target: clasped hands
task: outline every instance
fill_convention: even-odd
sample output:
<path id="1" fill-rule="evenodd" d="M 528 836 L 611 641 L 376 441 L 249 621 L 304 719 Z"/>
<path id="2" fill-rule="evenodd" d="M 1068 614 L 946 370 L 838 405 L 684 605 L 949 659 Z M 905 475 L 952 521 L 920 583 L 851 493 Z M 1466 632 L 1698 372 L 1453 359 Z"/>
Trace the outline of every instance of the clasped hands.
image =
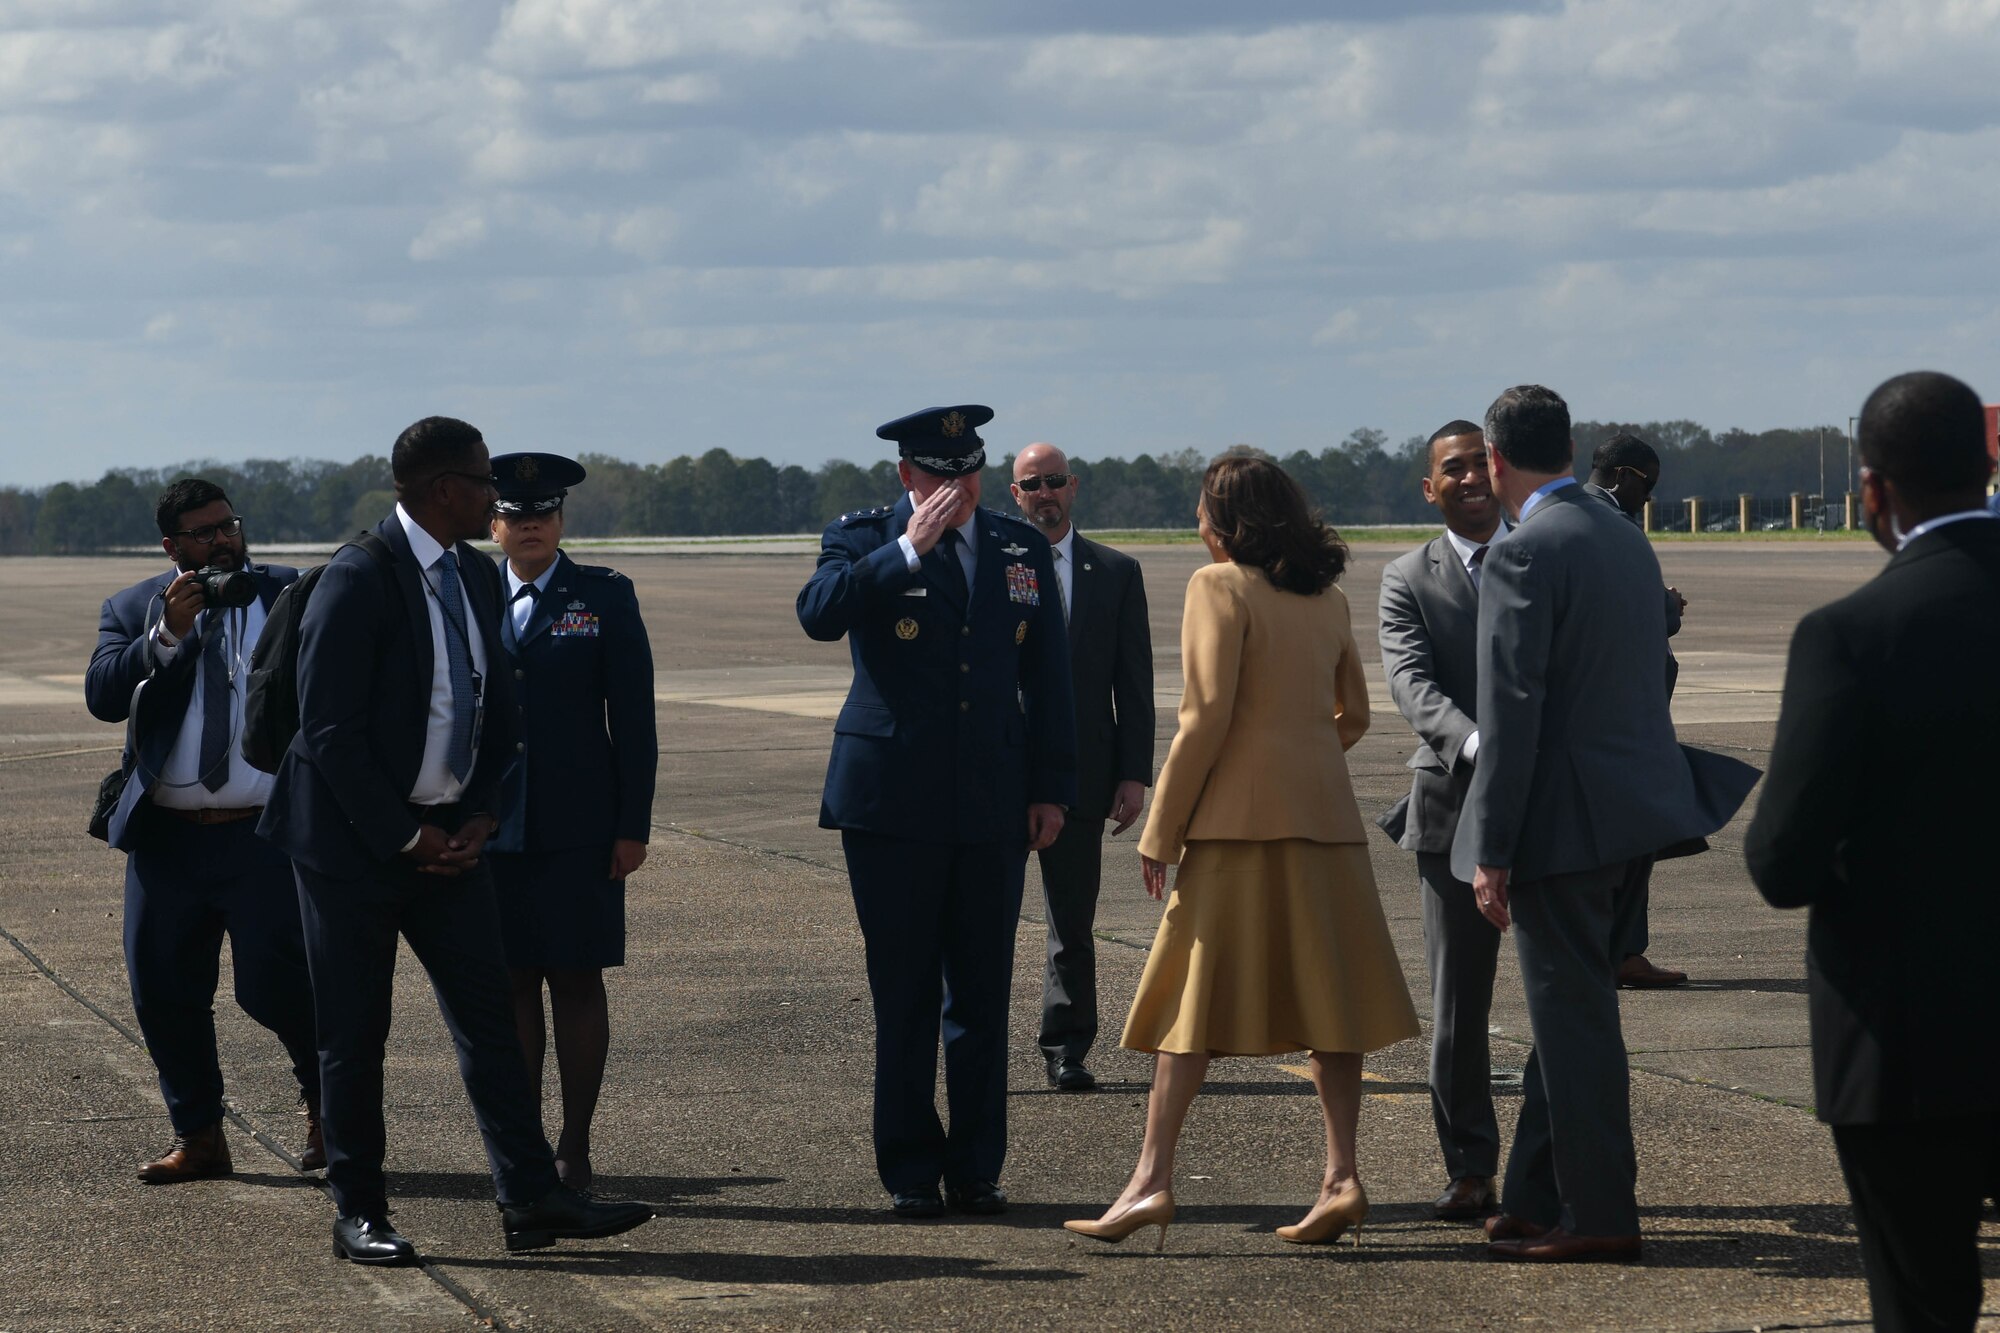
<path id="1" fill-rule="evenodd" d="M 415 862 L 418 872 L 445 877 L 456 877 L 477 865 L 486 843 L 497 828 L 497 821 L 489 814 L 476 814 L 468 819 L 456 832 L 448 833 L 439 826 L 428 824 L 420 825 L 417 841 L 404 854 Z"/>

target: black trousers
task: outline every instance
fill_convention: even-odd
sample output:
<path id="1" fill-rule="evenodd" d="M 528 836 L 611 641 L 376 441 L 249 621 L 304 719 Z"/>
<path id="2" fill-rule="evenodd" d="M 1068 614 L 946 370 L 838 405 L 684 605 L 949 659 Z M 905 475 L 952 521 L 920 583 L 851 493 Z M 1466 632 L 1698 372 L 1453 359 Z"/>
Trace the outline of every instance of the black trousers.
<path id="1" fill-rule="evenodd" d="M 2000 1113 L 1974 1117 L 1883 1125 L 1834 1125 L 1831 1130 L 1854 1209 L 1875 1327 L 1883 1333 L 1914 1333 L 1919 1330 L 1970 1330 L 1975 1326 L 1983 1297 L 1978 1238 L 1981 1211 L 2000 1157 Z"/>
<path id="2" fill-rule="evenodd" d="M 314 1003 L 289 859 L 256 835 L 254 818 L 216 825 L 194 825 L 146 805 L 133 813 L 145 825 L 127 863 L 124 903 L 124 945 L 133 1004 L 175 1132 L 189 1135 L 223 1118 L 223 1076 L 219 1065 L 213 1007 L 219 980 L 220 949 L 225 932 L 231 943 L 236 1001 L 248 1016 L 277 1035 L 289 1054 L 302 1091 L 317 1097 L 321 1081 L 314 1032 Z"/>
<path id="3" fill-rule="evenodd" d="M 517 1206 L 534 1202 L 558 1185 L 552 1151 L 542 1132 L 537 1098 L 516 1032 L 511 988 L 503 957 L 490 874 L 484 866 L 452 879 L 421 873 L 399 856 L 363 880 L 335 879 L 297 865 L 298 898 L 317 1001 L 323 1128 L 328 1156 L 327 1179 L 343 1217 L 385 1208 L 384 1063 L 399 935 L 407 941 L 428 974 L 457 1051 L 459 1068 L 481 1134 L 500 1203 Z"/>
<path id="4" fill-rule="evenodd" d="M 1006 1152 L 1008 1005 L 1026 855 L 1022 843 L 931 844 L 848 829 L 841 833 L 865 954 L 876 1025 L 873 1132 L 879 1178 L 891 1193 L 998 1180 Z M 935 1094 L 940 1037 L 943 1045 L 949 1127 L 937 1116 Z"/>
<path id="5" fill-rule="evenodd" d="M 1038 853 L 1044 891 L 1047 931 L 1047 964 L 1038 1044 L 1045 1058 L 1082 1060 L 1093 1046 L 1099 1027 L 1096 987 L 1096 957 L 1093 930 L 1101 877 L 1103 820 L 1067 820 L 1055 843 Z"/>

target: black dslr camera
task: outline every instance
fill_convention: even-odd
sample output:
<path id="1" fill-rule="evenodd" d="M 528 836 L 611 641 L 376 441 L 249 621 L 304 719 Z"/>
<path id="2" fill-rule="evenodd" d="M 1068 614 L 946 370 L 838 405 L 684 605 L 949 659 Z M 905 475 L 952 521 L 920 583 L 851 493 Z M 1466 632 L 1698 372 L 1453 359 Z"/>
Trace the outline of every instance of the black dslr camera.
<path id="1" fill-rule="evenodd" d="M 245 569 L 229 570 L 208 566 L 194 572 L 194 579 L 203 592 L 205 607 L 218 609 L 247 607 L 257 600 L 257 590 L 252 575 Z"/>

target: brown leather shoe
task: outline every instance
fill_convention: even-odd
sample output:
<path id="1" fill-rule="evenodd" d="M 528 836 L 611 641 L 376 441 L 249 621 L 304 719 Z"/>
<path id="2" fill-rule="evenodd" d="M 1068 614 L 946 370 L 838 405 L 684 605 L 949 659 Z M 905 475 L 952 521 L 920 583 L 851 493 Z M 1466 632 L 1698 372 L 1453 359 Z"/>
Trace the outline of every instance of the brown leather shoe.
<path id="1" fill-rule="evenodd" d="M 1496 1241 L 1489 1246 L 1488 1255 L 1498 1259 L 1535 1262 L 1635 1262 L 1641 1257 L 1641 1237 L 1637 1235 L 1610 1237 L 1572 1235 L 1558 1228 L 1537 1237 Z"/>
<path id="2" fill-rule="evenodd" d="M 137 1174 L 140 1181 L 149 1184 L 163 1184 L 229 1175 L 234 1170 L 221 1120 L 189 1135 L 176 1135 L 173 1146 L 161 1157 L 140 1167 Z"/>
<path id="3" fill-rule="evenodd" d="M 1497 1205 L 1491 1177 L 1471 1176 L 1452 1180 L 1446 1191 L 1433 1203 L 1434 1216 L 1440 1220 L 1453 1221 L 1477 1221 L 1495 1213 Z"/>
<path id="4" fill-rule="evenodd" d="M 1655 989 L 1679 987 L 1687 983 L 1688 977 L 1685 972 L 1655 967 L 1644 955 L 1630 955 L 1618 967 L 1616 982 L 1619 987 L 1635 989 Z"/>
<path id="5" fill-rule="evenodd" d="M 305 1145 L 299 1156 L 300 1169 L 304 1171 L 318 1171 L 327 1167 L 327 1160 L 318 1098 L 302 1091 L 301 1096 L 307 1121 L 307 1132 Z"/>
<path id="6" fill-rule="evenodd" d="M 1513 1241 L 1540 1237 L 1549 1233 L 1551 1228 L 1543 1227 L 1510 1214 L 1498 1213 L 1486 1217 L 1482 1225 L 1489 1240 L 1496 1242 Z"/>

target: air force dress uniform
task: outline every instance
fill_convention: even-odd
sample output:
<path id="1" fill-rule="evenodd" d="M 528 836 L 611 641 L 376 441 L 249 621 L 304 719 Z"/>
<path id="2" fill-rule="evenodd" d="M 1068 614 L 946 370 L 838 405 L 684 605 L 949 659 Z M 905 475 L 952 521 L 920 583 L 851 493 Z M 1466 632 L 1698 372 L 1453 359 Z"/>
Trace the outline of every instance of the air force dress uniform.
<path id="1" fill-rule="evenodd" d="M 1072 691 L 1065 631 L 1049 546 L 1029 524 L 981 509 L 911 568 L 901 539 L 915 507 L 909 495 L 893 506 L 846 515 L 826 528 L 817 569 L 796 600 L 801 626 L 816 640 L 848 639 L 855 677 L 836 724 L 819 824 L 840 830 L 867 958 L 877 1029 L 873 1130 L 878 1169 L 885 1188 L 897 1196 L 933 1196 L 941 1180 L 956 1202 L 998 1180 L 1005 1152 L 1007 1021 L 1015 935 L 1025 872 L 1027 811 L 1032 803 L 1075 804 L 1076 792 Z M 976 474 L 985 459 L 974 429 L 992 417 L 985 407 L 934 408 L 880 428 L 918 469 L 950 477 Z M 933 1099 L 941 1020 L 950 1129 L 940 1122 Z"/>
<path id="2" fill-rule="evenodd" d="M 489 842 L 508 963 L 518 969 L 591 969 L 623 965 L 625 939 L 623 881 L 606 879 L 614 840 L 649 841 L 657 762 L 653 659 L 632 581 L 614 569 L 576 563 L 561 551 L 533 583 L 523 583 L 501 562 L 510 604 L 500 624 L 518 716 L 519 752 L 502 782 L 497 810 L 501 828 Z M 583 467 L 557 455 L 517 454 L 493 458 L 500 515 L 548 514 L 560 508 L 567 486 L 583 479 Z"/>

